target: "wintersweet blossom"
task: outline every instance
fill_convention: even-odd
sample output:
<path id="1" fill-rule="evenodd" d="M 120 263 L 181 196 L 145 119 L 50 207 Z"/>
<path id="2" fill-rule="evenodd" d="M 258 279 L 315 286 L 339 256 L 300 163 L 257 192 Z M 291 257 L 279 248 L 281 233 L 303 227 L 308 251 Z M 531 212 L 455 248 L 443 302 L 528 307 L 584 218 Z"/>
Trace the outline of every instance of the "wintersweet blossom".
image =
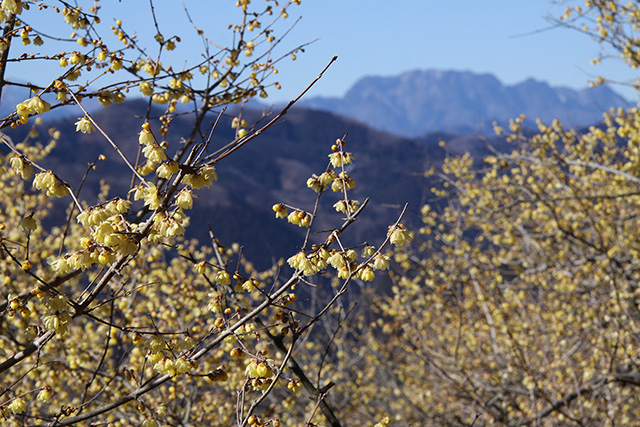
<path id="1" fill-rule="evenodd" d="M 86 117 L 80 118 L 79 117 L 79 121 L 75 122 L 76 128 L 76 132 L 81 132 L 87 134 L 88 134 L 95 130 L 95 127 L 91 121 L 85 116 Z"/>
<path id="2" fill-rule="evenodd" d="M 156 173 L 159 178 L 168 179 L 174 174 L 179 171 L 179 164 L 174 161 L 170 160 L 160 165 L 156 170 Z"/>
<path id="3" fill-rule="evenodd" d="M 142 151 L 145 157 L 150 161 L 157 164 L 165 161 L 167 158 L 166 154 L 162 148 L 157 143 L 153 143 L 148 145 L 145 145 Z"/>
<path id="4" fill-rule="evenodd" d="M 148 418 L 147 418 L 142 422 L 141 427 L 159 427 L 160 425 L 156 419 L 150 417 Z"/>
<path id="5" fill-rule="evenodd" d="M 222 285 L 227 285 L 231 283 L 229 274 L 225 271 L 219 271 L 216 275 L 215 279 L 217 283 L 221 284 Z"/>
<path id="6" fill-rule="evenodd" d="M 52 387 L 46 386 L 39 392 L 36 398 L 40 401 L 44 403 L 49 402 L 53 393 Z"/>
<path id="7" fill-rule="evenodd" d="M 138 87 L 141 93 L 146 96 L 150 96 L 153 94 L 153 90 L 150 83 L 145 81 L 145 82 L 140 83 Z"/>
<path id="8" fill-rule="evenodd" d="M 101 207 L 91 207 L 80 212 L 76 217 L 77 221 L 81 224 L 86 227 L 91 227 L 101 223 L 110 217 L 113 214 Z"/>
<path id="9" fill-rule="evenodd" d="M 68 190 L 66 186 L 59 180 L 55 176 L 51 171 L 45 171 L 47 172 L 42 172 L 36 175 L 33 182 L 33 186 L 37 189 L 46 191 L 46 195 L 49 197 L 62 197 L 68 195 Z"/>
<path id="10" fill-rule="evenodd" d="M 36 112 L 34 113 L 41 114 L 47 112 L 50 110 L 50 104 L 44 101 L 40 98 L 40 97 L 36 96 L 31 98 L 28 101 L 28 107 L 31 112 Z"/>
<path id="11" fill-rule="evenodd" d="M 355 181 L 345 173 L 341 172 L 336 179 L 332 182 L 332 191 L 336 192 L 341 191 L 344 189 L 349 190 L 355 188 Z"/>
<path id="12" fill-rule="evenodd" d="M 180 208 L 185 209 L 191 209 L 193 205 L 193 198 L 192 191 L 188 189 L 185 188 L 179 192 L 176 198 L 176 203 Z"/>
<path id="13" fill-rule="evenodd" d="M 374 269 L 381 270 L 387 270 L 389 267 L 389 257 L 383 254 L 378 254 L 374 257 L 373 264 Z"/>
<path id="14" fill-rule="evenodd" d="M 372 256 L 375 252 L 375 247 L 368 245 L 367 245 L 362 249 L 362 253 L 361 254 L 363 258 L 368 258 Z"/>
<path id="15" fill-rule="evenodd" d="M 18 15 L 22 13 L 23 9 L 23 4 L 21 0 L 3 0 L 0 7 L 5 11 L 6 11 L 15 15 Z"/>
<path id="16" fill-rule="evenodd" d="M 152 183 L 147 186 L 141 184 L 134 188 L 134 200 L 138 200 L 143 199 L 145 205 L 149 206 L 149 208 L 154 210 L 158 208 L 161 203 L 161 199 L 159 196 L 157 188 Z"/>
<path id="17" fill-rule="evenodd" d="M 368 266 L 366 266 L 359 271 L 359 276 L 361 280 L 366 281 L 371 281 L 375 278 L 375 274 L 373 270 Z"/>
<path id="18" fill-rule="evenodd" d="M 319 180 L 314 174 L 313 176 L 308 179 L 306 183 L 307 187 L 311 189 L 317 193 L 324 189 L 323 186 Z"/>
<path id="19" fill-rule="evenodd" d="M 337 176 L 335 171 L 333 170 L 328 170 L 330 171 L 326 171 L 319 176 L 318 180 L 325 189 L 326 189 L 329 184 L 336 179 Z"/>
<path id="20" fill-rule="evenodd" d="M 213 181 L 217 180 L 216 170 L 214 166 L 206 166 L 202 168 L 195 174 L 189 174 L 185 175 L 182 179 L 182 183 L 186 184 L 195 189 L 199 189 L 205 187 L 210 187 Z"/>
<path id="21" fill-rule="evenodd" d="M 15 173 L 21 176 L 22 179 L 28 179 L 34 174 L 33 169 L 30 162 L 26 158 L 22 156 L 11 157 L 10 164 Z"/>
<path id="22" fill-rule="evenodd" d="M 272 209 L 275 213 L 276 214 L 276 218 L 284 218 L 288 216 L 288 212 L 287 209 L 283 203 L 279 203 L 274 205 L 273 205 Z"/>
<path id="23" fill-rule="evenodd" d="M 397 226 L 390 226 L 388 232 L 389 238 L 389 242 L 397 246 L 402 246 L 410 242 L 413 237 L 412 233 L 409 232 L 404 225 L 400 224 L 395 225 Z"/>
<path id="24" fill-rule="evenodd" d="M 344 255 L 340 252 L 336 251 L 330 256 L 328 260 L 327 260 L 332 267 L 336 269 L 339 269 L 345 266 L 346 266 L 346 261 Z"/>
<path id="25" fill-rule="evenodd" d="M 154 143 L 155 139 L 151 131 L 147 129 L 143 129 L 139 134 L 139 143 L 142 145 L 150 145 Z"/>
<path id="26" fill-rule="evenodd" d="M 347 152 L 336 152 L 328 155 L 330 159 L 331 165 L 335 168 L 343 167 L 344 165 L 352 163 L 353 157 L 351 153 Z"/>
<path id="27" fill-rule="evenodd" d="M 291 379 L 287 385 L 287 387 L 288 389 L 295 393 L 296 392 L 301 388 L 302 385 L 299 380 Z"/>
<path id="28" fill-rule="evenodd" d="M 207 268 L 206 262 L 205 261 L 201 261 L 201 262 L 194 264 L 194 269 L 197 273 L 202 274 L 203 274 L 206 272 Z"/>
<path id="29" fill-rule="evenodd" d="M 14 414 L 18 414 L 23 412 L 26 410 L 27 404 L 26 406 L 26 401 L 22 398 L 20 397 L 16 397 L 18 398 L 13 399 L 9 405 L 8 404 L 8 409 Z"/>

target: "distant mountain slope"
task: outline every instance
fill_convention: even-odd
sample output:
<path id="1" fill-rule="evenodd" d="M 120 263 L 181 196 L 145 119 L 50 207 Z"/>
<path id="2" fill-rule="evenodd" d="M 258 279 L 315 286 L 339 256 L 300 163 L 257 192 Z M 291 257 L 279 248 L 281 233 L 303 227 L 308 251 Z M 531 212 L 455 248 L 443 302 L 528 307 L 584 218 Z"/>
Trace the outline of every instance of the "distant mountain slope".
<path id="1" fill-rule="evenodd" d="M 349 166 L 349 174 L 357 183 L 352 196 L 361 201 L 370 196 L 370 203 L 363 214 L 343 238 L 346 245 L 366 240 L 377 246 L 386 234 L 388 225 L 395 221 L 404 203 L 410 202 L 410 209 L 403 222 L 419 226 L 419 218 L 415 213 L 430 194 L 423 173 L 430 165 L 442 163 L 447 151 L 452 152 L 457 145 L 455 137 L 439 134 L 413 140 L 374 130 L 350 119 L 328 113 L 294 107 L 281 122 L 217 165 L 219 179 L 211 188 L 195 191 L 200 198 L 189 213 L 193 225 L 187 229 L 187 235 L 208 242 L 208 224 L 216 236 L 226 243 L 241 242 L 245 245 L 244 254 L 263 268 L 270 265 L 273 257 L 292 255 L 303 242 L 306 230 L 276 219 L 271 207 L 274 203 L 283 202 L 308 210 L 313 210 L 316 194 L 307 188 L 306 181 L 313 174 L 321 174 L 327 167 L 332 144 L 347 132 L 347 149 L 355 155 L 355 163 Z M 44 136 L 49 125 L 54 125 L 63 135 L 50 156 L 39 163 L 55 172 L 77 189 L 87 169 L 87 165 L 103 153 L 108 160 L 98 163 L 98 171 L 89 173 L 80 198 L 95 202 L 102 177 L 110 184 L 112 194 L 127 194 L 132 174 L 100 133 L 83 134 L 75 131 L 75 117 L 44 123 L 39 129 Z M 134 162 L 138 148 L 138 134 L 147 105 L 142 99 L 98 110 L 92 116 L 120 147 L 125 155 Z M 344 215 L 336 213 L 332 206 L 342 195 L 329 191 L 323 196 L 316 230 L 328 230 L 340 223 Z M 231 128 L 231 117 L 225 116 L 218 125 L 209 149 L 213 151 L 233 140 L 235 130 Z M 178 117 L 173 121 L 169 140 L 171 154 L 179 147 L 179 139 L 190 133 L 190 117 Z M 7 131 L 16 143 L 26 137 L 27 126 Z M 62 216 L 51 220 L 62 225 L 66 219 L 64 212 L 68 200 L 64 199 L 57 211 Z M 477 138 L 469 143 L 476 154 L 486 145 Z M 245 111 L 244 116 L 250 122 L 260 117 L 261 112 Z M 442 137 L 450 143 L 445 149 L 437 144 Z M 213 114 L 206 121 L 213 123 L 217 116 Z M 324 238 L 322 234 L 312 239 Z M 154 110 L 152 115 L 161 113 Z"/>
<path id="2" fill-rule="evenodd" d="M 537 117 L 548 123 L 556 117 L 569 126 L 587 126 L 601 121 L 603 112 L 612 107 L 624 107 L 631 104 L 606 86 L 577 90 L 561 87 L 551 87 L 547 83 L 530 79 L 512 86 L 505 86 L 491 74 L 478 74 L 470 72 L 425 70 L 408 72 L 392 77 L 365 77 L 360 80 L 341 98 L 310 98 L 301 102 L 305 107 L 339 114 L 353 118 L 377 129 L 408 137 L 413 137 L 436 131 L 491 134 L 493 120 L 503 124 L 520 114 L 526 115 L 531 126 Z"/>

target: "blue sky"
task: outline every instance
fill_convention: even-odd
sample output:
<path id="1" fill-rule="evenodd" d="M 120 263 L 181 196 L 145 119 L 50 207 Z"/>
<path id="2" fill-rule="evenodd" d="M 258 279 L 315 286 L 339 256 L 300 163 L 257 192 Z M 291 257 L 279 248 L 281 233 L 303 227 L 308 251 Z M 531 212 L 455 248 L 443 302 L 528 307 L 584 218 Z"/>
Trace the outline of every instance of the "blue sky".
<path id="1" fill-rule="evenodd" d="M 284 44 L 288 48 L 315 40 L 297 60 L 282 64 L 278 78 L 283 87 L 281 91 L 271 93 L 271 102 L 286 101 L 296 96 L 318 73 L 335 54 L 338 60 L 307 96 L 341 96 L 361 77 L 369 75 L 389 76 L 416 69 L 465 70 L 492 73 L 505 83 L 512 84 L 531 78 L 547 81 L 551 84 L 580 88 L 585 87 L 589 79 L 599 73 L 612 79 L 625 80 L 636 76 L 620 60 L 611 60 L 600 66 L 591 66 L 590 61 L 602 49 L 586 35 L 563 28 L 554 28 L 549 18 L 562 14 L 563 8 L 548 0 L 411 0 L 394 1 L 363 0 L 302 0 L 302 4 L 291 9 L 286 25 L 293 24 L 298 16 L 303 17 L 291 31 Z M 239 12 L 234 0 L 183 0 L 190 9 L 195 23 L 206 31 L 210 38 L 224 44 L 230 39 L 227 25 L 238 20 Z M 179 0 L 155 0 L 161 30 L 165 35 L 180 34 L 184 38 L 177 51 L 185 57 L 197 57 L 203 44 L 188 37 L 192 31 L 185 17 Z M 114 22 L 107 17 L 116 7 L 126 12 L 122 19 L 126 28 L 135 29 L 142 37 L 154 34 L 150 19 L 149 2 L 145 0 L 102 1 L 104 12 L 103 21 Z M 635 99 L 632 91 L 618 88 L 628 99 Z M 42 70 L 32 69 L 20 73 L 25 77 Z M 32 21 L 46 27 L 47 21 Z M 77 3 L 88 5 L 94 3 L 86 0 Z M 253 4 L 261 4 L 262 0 L 253 0 Z"/>
<path id="2" fill-rule="evenodd" d="M 602 48 L 586 35 L 564 28 L 554 28 L 549 18 L 561 15 L 564 9 L 545 0 L 407 0 L 399 1 L 333 0 L 303 1 L 299 10 L 303 17 L 298 27 L 292 33 L 292 37 L 304 40 L 320 37 L 299 60 L 298 74 L 290 80 L 290 85 L 299 88 L 334 54 L 339 55 L 339 60 L 313 91 L 312 95 L 341 95 L 359 78 L 365 75 L 394 75 L 411 69 L 450 69 L 492 73 L 505 83 L 513 84 L 531 77 L 553 84 L 579 88 L 586 86 L 589 79 L 598 72 L 619 80 L 632 78 L 635 74 L 617 59 L 598 66 L 591 65 L 590 61 Z M 618 89 L 629 98 L 635 97 L 634 91 Z"/>

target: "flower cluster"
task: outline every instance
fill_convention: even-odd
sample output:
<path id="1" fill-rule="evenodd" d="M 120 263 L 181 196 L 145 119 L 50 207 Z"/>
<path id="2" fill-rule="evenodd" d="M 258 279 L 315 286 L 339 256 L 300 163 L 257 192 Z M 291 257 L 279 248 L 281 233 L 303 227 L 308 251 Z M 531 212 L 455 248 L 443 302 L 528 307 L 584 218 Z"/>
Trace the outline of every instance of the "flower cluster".
<path id="1" fill-rule="evenodd" d="M 156 170 L 161 163 L 167 160 L 167 156 L 162 146 L 157 142 L 151 131 L 149 122 L 145 122 L 142 126 L 142 130 L 139 134 L 139 142 L 143 147 L 142 152 L 147 160 L 146 164 L 141 169 L 141 173 L 144 174 L 150 173 L 151 171 Z"/>
<path id="2" fill-rule="evenodd" d="M 337 212 L 340 212 L 348 215 L 349 214 L 354 212 L 358 209 L 359 205 L 359 201 L 355 200 L 349 200 L 348 202 L 343 199 L 335 203 L 333 206 Z"/>
<path id="3" fill-rule="evenodd" d="M 91 207 L 82 211 L 81 213 L 76 216 L 77 221 L 86 227 L 92 227 L 100 224 L 109 219 L 110 217 L 127 212 L 130 207 L 130 202 L 120 198 L 116 198 L 103 205 Z"/>
<path id="4" fill-rule="evenodd" d="M 323 247 L 308 255 L 303 252 L 299 252 L 288 259 L 288 264 L 293 268 L 302 271 L 304 275 L 314 275 L 325 269 L 329 265 L 337 271 L 339 277 L 345 279 L 351 277 L 367 281 L 372 281 L 375 277 L 374 270 L 385 270 L 389 268 L 389 257 L 381 253 L 375 253 L 375 248 L 368 246 L 363 251 L 363 256 L 368 258 L 373 256 L 372 261 L 357 265 L 358 255 L 354 249 L 340 250 L 328 250 Z"/>
<path id="5" fill-rule="evenodd" d="M 185 230 L 183 225 L 186 220 L 186 216 L 182 210 L 179 207 L 176 211 L 169 215 L 163 212 L 159 212 L 154 218 L 154 223 L 152 231 L 149 236 L 149 240 L 154 240 L 154 235 L 161 237 L 165 237 L 169 238 L 183 235 Z"/>
<path id="6" fill-rule="evenodd" d="M 344 166 L 353 162 L 353 158 L 352 153 L 339 151 L 329 154 L 330 161 L 331 165 L 335 168 L 340 168 Z"/>
<path id="7" fill-rule="evenodd" d="M 37 189 L 46 191 L 46 195 L 49 197 L 63 197 L 67 195 L 69 191 L 67 187 L 50 171 L 46 171 L 40 173 L 36 175 L 33 182 L 33 186 Z"/>
<path id="8" fill-rule="evenodd" d="M 345 165 L 353 162 L 353 155 L 348 152 L 344 152 L 342 149 L 346 143 L 339 138 L 332 147 L 333 152 L 329 155 L 330 163 L 326 171 L 319 175 L 313 174 L 306 182 L 307 187 L 317 193 L 321 193 L 327 189 L 331 183 L 331 188 L 334 192 L 351 190 L 355 187 L 355 181 L 343 170 L 338 173 L 330 167 L 337 168 L 341 168 Z M 290 214 L 283 203 L 274 204 L 272 208 L 276 215 L 276 218 L 286 218 L 292 224 L 302 227 L 310 227 L 313 221 L 313 217 L 302 209 L 294 209 Z M 350 200 L 346 198 L 334 204 L 336 211 L 348 214 L 355 211 L 359 207 L 359 202 L 355 200 Z M 312 271 L 308 268 L 305 268 L 306 271 Z"/>
<path id="9" fill-rule="evenodd" d="M 82 29 L 86 28 L 89 23 L 88 19 L 81 13 L 82 9 L 83 8 L 79 7 L 74 8 L 64 8 L 61 13 L 65 16 L 64 20 L 74 29 Z"/>
<path id="10" fill-rule="evenodd" d="M 355 188 L 355 181 L 344 172 L 340 172 L 337 178 L 333 180 L 331 188 L 335 192 L 346 190 L 350 190 Z"/>
<path id="11" fill-rule="evenodd" d="M 245 369 L 245 373 L 248 379 L 251 380 L 250 383 L 254 390 L 266 390 L 274 380 L 275 376 L 273 370 L 270 365 L 271 365 L 272 361 L 260 360 L 256 358 L 252 358 L 249 362 Z"/>
<path id="12" fill-rule="evenodd" d="M 172 360 L 170 357 L 163 357 L 161 358 L 153 364 L 154 369 L 161 374 L 166 375 L 175 376 L 181 374 L 189 373 L 196 369 L 198 365 L 195 360 L 183 356 Z M 154 358 L 150 356 L 149 361 L 151 362 Z"/>
<path id="13" fill-rule="evenodd" d="M 212 183 L 212 182 L 217 180 L 216 170 L 214 166 L 205 166 L 200 169 L 197 173 L 191 174 L 187 174 L 183 177 L 181 182 L 189 186 L 194 189 L 200 189 L 206 186 L 208 188 Z"/>
<path id="14" fill-rule="evenodd" d="M 134 188 L 134 200 L 144 200 L 144 205 L 148 207 L 153 210 L 157 209 L 161 204 L 162 200 L 160 197 L 156 186 L 152 184 L 140 184 Z"/>
<path id="15" fill-rule="evenodd" d="M 294 269 L 302 271 L 303 274 L 308 276 L 316 274 L 327 267 L 327 261 L 329 253 L 325 250 L 321 253 L 317 252 L 313 254 L 308 255 L 303 252 L 299 252 L 287 260 L 288 264 Z"/>
<path id="16" fill-rule="evenodd" d="M 130 254 L 137 250 L 137 241 L 131 236 L 136 230 L 136 226 L 127 222 L 122 214 L 130 208 L 130 202 L 118 198 L 102 205 L 89 208 L 82 211 L 76 218 L 79 223 L 86 227 L 92 227 L 91 236 L 81 240 L 82 250 L 56 258 L 50 261 L 50 265 L 57 274 L 61 275 L 73 270 L 84 270 L 97 263 L 104 265 L 111 265 L 116 260 L 116 249 L 125 254 Z"/>
<path id="17" fill-rule="evenodd" d="M 312 175 L 312 177 L 307 180 L 307 187 L 318 193 L 327 189 L 329 184 L 336 179 L 337 176 L 334 170 L 328 170 L 321 174 L 320 176 Z"/>
<path id="18" fill-rule="evenodd" d="M 68 328 L 72 321 L 72 317 L 70 315 L 70 307 L 65 298 L 61 294 L 56 296 L 45 296 L 45 302 L 47 309 L 47 313 L 42 316 L 42 323 L 46 329 L 55 331 L 58 336 L 63 337 L 68 333 Z"/>
<path id="19" fill-rule="evenodd" d="M 168 342 L 160 335 L 155 335 L 148 339 L 144 339 L 140 334 L 134 334 L 133 339 L 134 344 L 147 350 L 146 358 L 148 363 L 153 366 L 156 371 L 165 375 L 175 376 L 181 374 L 189 373 L 198 368 L 198 362 L 187 355 L 191 352 L 195 345 L 194 340 L 190 337 L 185 337 L 181 339 Z"/>
<path id="20" fill-rule="evenodd" d="M 28 118 L 31 114 L 41 114 L 46 112 L 50 110 L 50 104 L 42 100 L 39 96 L 35 96 L 24 101 L 16 105 L 16 112 L 20 119 L 18 124 L 27 124 Z"/>
<path id="21" fill-rule="evenodd" d="M 287 218 L 289 222 L 300 227 L 310 227 L 312 218 L 310 214 L 304 211 L 300 210 L 295 210 L 289 214 Z"/>

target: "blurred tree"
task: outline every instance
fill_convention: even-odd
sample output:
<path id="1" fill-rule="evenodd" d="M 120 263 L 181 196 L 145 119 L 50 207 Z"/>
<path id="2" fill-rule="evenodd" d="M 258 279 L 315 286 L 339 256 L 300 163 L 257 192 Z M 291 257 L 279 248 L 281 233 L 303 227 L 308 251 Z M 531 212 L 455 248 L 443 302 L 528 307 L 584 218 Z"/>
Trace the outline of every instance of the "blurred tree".
<path id="1" fill-rule="evenodd" d="M 561 123 L 539 124 L 536 132 L 522 130 L 523 116 L 513 120 L 509 130 L 495 129 L 511 143 L 511 149 L 478 160 L 465 156 L 447 158 L 440 171 L 428 172 L 442 182 L 431 190 L 439 201 L 422 208 L 421 246 L 395 252 L 392 295 L 372 299 L 378 318 L 361 318 L 360 374 L 338 391 L 364 404 L 353 412 L 381 417 L 386 414 L 401 425 L 632 425 L 640 416 L 638 394 L 640 383 L 640 220 L 640 110 L 634 108 L 609 112 L 601 125 L 582 131 L 564 129 Z M 599 41 L 613 47 L 633 69 L 640 63 L 638 28 L 639 2 L 588 1 L 567 10 L 564 20 L 596 36 Z"/>

